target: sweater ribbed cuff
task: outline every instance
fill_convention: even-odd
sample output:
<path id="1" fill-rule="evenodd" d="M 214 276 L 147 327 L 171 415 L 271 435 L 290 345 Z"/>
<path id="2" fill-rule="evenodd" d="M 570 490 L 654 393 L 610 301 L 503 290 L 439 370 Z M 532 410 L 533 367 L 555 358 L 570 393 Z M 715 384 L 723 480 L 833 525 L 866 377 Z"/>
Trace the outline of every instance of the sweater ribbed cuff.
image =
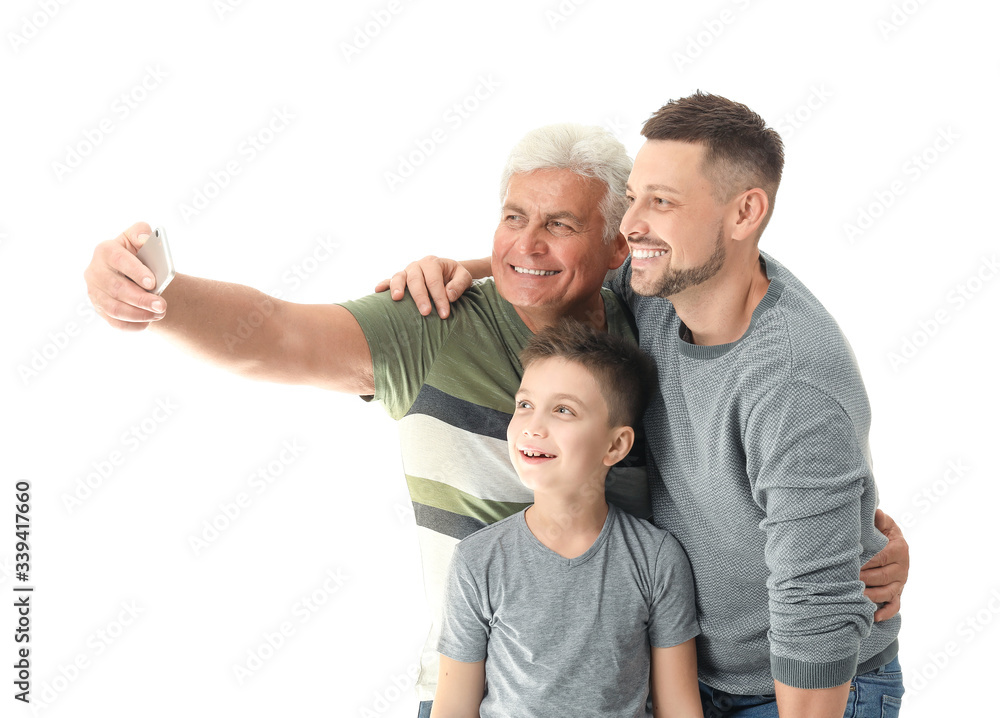
<path id="1" fill-rule="evenodd" d="M 770 658 L 772 678 L 784 684 L 795 688 L 808 689 L 821 689 L 839 686 L 851 680 L 856 673 L 859 655 L 855 654 L 833 662 L 825 663 L 811 663 L 789 658 L 777 656 L 771 653 Z"/>

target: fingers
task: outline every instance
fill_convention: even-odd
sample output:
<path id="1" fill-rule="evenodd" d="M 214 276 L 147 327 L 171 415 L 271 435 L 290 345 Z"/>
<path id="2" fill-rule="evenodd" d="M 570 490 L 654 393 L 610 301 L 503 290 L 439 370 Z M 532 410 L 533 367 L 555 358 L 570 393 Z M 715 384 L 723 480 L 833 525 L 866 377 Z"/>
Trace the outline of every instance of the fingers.
<path id="1" fill-rule="evenodd" d="M 424 316 L 430 315 L 431 309 L 430 300 L 426 291 L 422 273 L 418 262 L 412 262 L 403 270 L 394 274 L 389 281 L 389 289 L 393 300 L 398 301 L 404 297 L 406 290 L 410 289 L 410 295 L 417 306 L 420 313 Z"/>
<path id="2" fill-rule="evenodd" d="M 900 537 L 890 541 L 883 550 L 879 552 L 863 566 L 860 572 L 860 579 L 869 587 L 883 586 L 897 583 L 901 585 L 905 583 L 908 577 L 908 548 L 905 541 Z"/>
<path id="3" fill-rule="evenodd" d="M 430 314 L 432 309 L 431 298 L 428 291 L 429 285 L 420 262 L 414 262 L 409 265 L 404 273 L 406 286 L 421 315 L 426 316 Z"/>
<path id="4" fill-rule="evenodd" d="M 899 611 L 901 607 L 901 595 L 896 595 L 895 597 L 883 606 L 876 610 L 874 617 L 874 622 L 879 622 L 887 620 L 895 616 Z"/>
<path id="5" fill-rule="evenodd" d="M 406 280 L 406 270 L 403 270 L 395 273 L 389 280 L 389 289 L 391 296 L 394 301 L 399 301 L 405 296 Z"/>
<path id="6" fill-rule="evenodd" d="M 889 563 L 886 549 L 884 549 L 877 553 L 867 562 L 861 567 L 862 576 L 868 569 L 876 569 L 884 566 Z M 886 547 L 888 549 L 888 543 Z"/>
<path id="7" fill-rule="evenodd" d="M 473 278 L 470 272 L 462 265 L 458 264 L 455 270 L 454 277 L 446 285 L 447 296 L 449 301 L 453 302 L 470 288 L 473 282 Z"/>
<path id="8" fill-rule="evenodd" d="M 127 248 L 120 247 L 110 243 L 104 256 L 108 268 L 132 281 L 137 287 L 152 290 L 155 286 L 155 277 L 152 271 L 142 263 L 132 251 Z M 141 234 L 136 236 L 135 240 L 139 242 L 136 252 L 150 235 Z"/>
<path id="9" fill-rule="evenodd" d="M 875 525 L 878 530 L 888 537 L 889 541 L 884 548 L 862 567 L 860 578 L 867 585 L 864 594 L 877 604 L 884 604 L 877 609 L 874 616 L 876 622 L 884 621 L 893 617 L 899 612 L 901 605 L 901 595 L 908 577 L 909 557 L 908 546 L 899 527 L 889 515 L 877 509 L 875 516 Z"/>
<path id="10" fill-rule="evenodd" d="M 158 311 L 153 308 L 147 309 L 131 303 L 129 301 L 146 301 L 141 299 L 132 299 L 127 302 L 98 290 L 88 292 L 91 302 L 101 315 L 113 326 L 117 328 L 123 328 L 120 323 L 138 323 L 145 324 L 162 319 L 165 315 L 166 304 L 162 299 L 154 295 L 153 307 L 162 307 L 164 311 Z M 122 290 L 122 294 L 131 295 L 130 291 Z M 129 327 L 137 330 L 145 327 Z M 133 290 L 141 292 L 137 287 Z"/>
<path id="11" fill-rule="evenodd" d="M 92 304 L 111 326 L 119 329 L 132 330 L 142 330 L 148 323 L 163 318 L 166 308 L 165 299 L 144 290 L 140 284 L 150 287 L 155 286 L 155 280 L 151 271 L 138 260 L 134 253 L 145 241 L 149 225 L 143 223 L 137 223 L 113 240 L 100 243 L 95 250 L 92 260 L 84 272 L 88 295 Z"/>
<path id="12" fill-rule="evenodd" d="M 120 320 L 107 315 L 104 308 L 95 304 L 95 308 L 102 317 L 112 328 L 123 331 L 128 331 L 132 332 L 141 331 L 147 328 L 153 322 L 149 321 L 134 321 Z"/>
<path id="13" fill-rule="evenodd" d="M 867 570 L 883 568 L 899 574 L 892 579 L 905 581 L 909 565 L 909 556 L 908 545 L 900 534 L 889 540 L 885 547 L 861 567 L 862 578 Z"/>
<path id="14" fill-rule="evenodd" d="M 888 542 L 882 550 L 877 553 L 867 562 L 861 567 L 863 573 L 865 569 L 887 566 L 893 564 L 902 564 L 908 566 L 908 547 L 901 535 L 897 535 Z"/>
<path id="15" fill-rule="evenodd" d="M 407 290 L 422 315 L 427 317 L 431 312 L 433 307 L 437 307 L 439 316 L 443 319 L 450 315 L 450 303 L 456 299 L 472 284 L 472 276 L 466 269 L 456 262 L 428 256 L 418 261 L 412 262 L 402 271 L 396 273 L 389 280 L 383 280 L 376 285 L 376 292 L 389 290 L 393 300 L 402 300 Z"/>
<path id="16" fill-rule="evenodd" d="M 441 265 L 437 257 L 427 257 L 417 263 L 420 270 L 419 282 L 416 275 L 408 279 L 407 285 L 415 301 L 418 296 L 414 290 L 426 291 L 442 319 L 447 318 L 450 312 L 450 300 L 448 296 Z M 418 302 L 422 314 L 426 315 L 429 312 L 424 312 L 424 307 Z"/>
<path id="17" fill-rule="evenodd" d="M 884 586 L 875 586 L 869 587 L 864 590 L 864 595 L 877 604 L 887 603 L 897 598 L 901 595 L 903 587 L 902 583 L 892 583 Z"/>
<path id="18" fill-rule="evenodd" d="M 891 582 L 891 578 L 889 570 L 887 566 L 863 569 L 860 571 L 860 580 L 868 587 L 874 587 L 883 586 Z"/>

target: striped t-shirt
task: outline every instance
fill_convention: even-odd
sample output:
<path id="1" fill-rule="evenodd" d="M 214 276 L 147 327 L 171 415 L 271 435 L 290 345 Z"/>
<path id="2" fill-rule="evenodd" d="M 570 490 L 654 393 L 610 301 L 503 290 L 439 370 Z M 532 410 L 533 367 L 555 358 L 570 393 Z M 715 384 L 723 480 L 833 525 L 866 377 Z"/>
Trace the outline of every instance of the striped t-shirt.
<path id="1" fill-rule="evenodd" d="M 374 367 L 375 397 L 399 423 L 403 467 L 416 518 L 425 589 L 433 623 L 422 653 L 417 689 L 420 700 L 432 700 L 436 686 L 439 656 L 437 646 L 447 569 L 458 541 L 485 526 L 521 511 L 533 502 L 533 493 L 521 483 L 510 462 L 505 435 L 523 370 L 518 357 L 532 335 L 511 304 L 500 297 L 492 280 L 478 282 L 452 306 L 452 317 L 442 321 L 435 313 L 423 318 L 410 297 L 395 303 L 386 292 L 343 304 L 359 322 L 368 341 Z M 607 499 L 641 519 L 651 516 L 643 446 L 638 440 L 629 456 L 607 474 Z M 618 299 L 608 290 L 602 290 L 609 332 L 635 339 L 629 316 Z"/>

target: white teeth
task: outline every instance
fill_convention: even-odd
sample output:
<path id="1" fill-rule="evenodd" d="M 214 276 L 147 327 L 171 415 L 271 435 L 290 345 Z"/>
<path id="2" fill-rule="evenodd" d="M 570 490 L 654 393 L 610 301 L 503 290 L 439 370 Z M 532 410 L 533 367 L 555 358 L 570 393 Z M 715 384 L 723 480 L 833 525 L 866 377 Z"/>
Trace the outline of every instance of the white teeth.
<path id="1" fill-rule="evenodd" d="M 527 450 L 522 450 L 522 452 L 525 456 L 532 457 L 540 457 L 553 458 L 552 456 L 544 453 L 531 451 Z"/>
<path id="2" fill-rule="evenodd" d="M 653 250 L 633 249 L 632 252 L 633 257 L 641 259 L 656 257 L 664 255 L 668 252 L 664 250 Z"/>
<path id="3" fill-rule="evenodd" d="M 535 275 L 542 276 L 549 276 L 557 274 L 559 272 L 555 271 L 537 270 L 525 268 L 514 266 L 514 271 L 518 273 Z"/>

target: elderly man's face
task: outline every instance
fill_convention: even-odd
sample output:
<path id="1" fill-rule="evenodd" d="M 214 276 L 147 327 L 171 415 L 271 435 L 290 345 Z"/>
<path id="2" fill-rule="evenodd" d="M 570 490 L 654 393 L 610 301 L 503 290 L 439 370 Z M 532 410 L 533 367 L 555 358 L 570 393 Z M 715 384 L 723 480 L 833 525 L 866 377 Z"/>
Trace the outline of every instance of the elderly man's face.
<path id="1" fill-rule="evenodd" d="M 583 177 L 568 170 L 549 169 L 513 175 L 510 180 L 493 246 L 492 267 L 497 287 L 502 296 L 517 307 L 552 311 L 586 320 L 587 305 L 592 304 L 607 271 L 620 265 L 628 250 L 621 239 L 610 244 L 603 242 L 604 220 L 598 207 L 607 187 L 597 179 Z"/>

